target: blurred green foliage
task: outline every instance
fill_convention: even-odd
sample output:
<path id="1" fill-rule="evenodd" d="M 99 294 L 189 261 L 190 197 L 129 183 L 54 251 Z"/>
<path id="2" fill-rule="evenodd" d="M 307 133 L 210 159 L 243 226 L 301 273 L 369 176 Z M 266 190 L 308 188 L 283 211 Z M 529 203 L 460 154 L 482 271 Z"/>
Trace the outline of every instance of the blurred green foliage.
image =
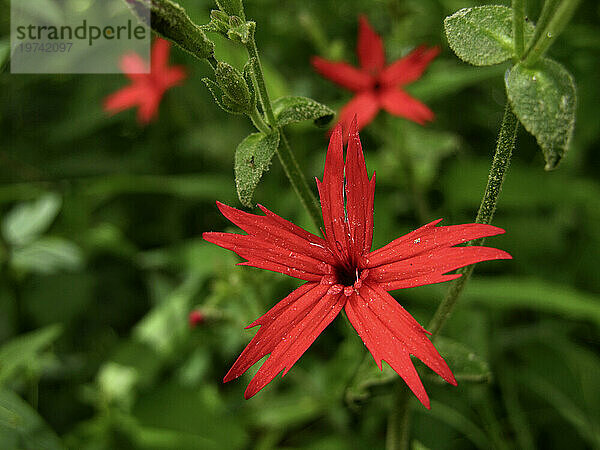
<path id="1" fill-rule="evenodd" d="M 236 265 L 236 255 L 200 241 L 202 231 L 230 229 L 213 204 L 216 199 L 239 207 L 233 176 L 234 150 L 253 127 L 246 118 L 226 116 L 215 104 L 200 78 L 212 75 L 210 67 L 175 49 L 171 58 L 189 68 L 187 83 L 166 93 L 157 122 L 140 129 L 131 110 L 109 118 L 101 111 L 102 98 L 127 83 L 121 75 L 10 75 L 8 65 L 9 13 L 0 17 L 0 232 L 0 447 L 4 449 L 244 449 L 301 448 L 312 449 L 383 448 L 391 377 L 369 375 L 376 366 L 345 318 L 337 318 L 284 379 L 278 378 L 249 402 L 241 396 L 251 373 L 224 386 L 220 380 L 254 332 L 242 329 L 298 284 L 283 276 Z M 495 220 L 507 233 L 487 242 L 512 253 L 514 260 L 480 264 L 444 334 L 448 341 L 439 347 L 461 349 L 450 362 L 480 376 L 460 381 L 457 389 L 423 377 L 433 402 L 429 412 L 413 401 L 413 449 L 600 448 L 600 333 L 598 257 L 600 253 L 600 184 L 598 178 L 600 132 L 596 106 L 600 103 L 600 8 L 595 0 L 585 0 L 549 54 L 573 74 L 578 89 L 577 121 L 571 149 L 558 170 L 547 174 L 534 139 L 522 129 Z M 271 96 L 304 95 L 337 109 L 350 97 L 311 71 L 308 58 L 314 54 L 355 62 L 357 15 L 365 12 L 385 40 L 388 59 L 395 59 L 421 43 L 442 45 L 442 53 L 411 91 L 434 109 L 437 121 L 425 128 L 381 115 L 361 134 L 369 171 L 377 170 L 374 246 L 380 246 L 427 221 L 444 216 L 446 224 L 472 222 L 481 197 L 505 100 L 502 75 L 507 66 L 474 68 L 456 60 L 443 38 L 442 18 L 461 8 L 482 3 L 465 0 L 322 0 L 296 1 L 248 0 L 246 16 L 257 21 L 257 37 Z M 254 200 L 314 231 L 276 161 L 260 182 Z M 325 132 L 309 123 L 287 126 L 288 136 L 307 177 L 321 176 L 327 140 Z M 430 319 L 445 290 L 444 284 L 398 291 L 396 297 L 423 325 Z M 242 49 L 214 35 L 217 57 L 241 70 L 245 61 Z M 186 0 L 181 2 L 195 23 L 208 23 L 211 2 Z M 198 307 L 207 317 L 197 328 L 189 328 L 187 315 Z M 541 1 L 527 1 L 527 12 L 533 19 L 540 13 Z M 407 177 L 407 160 L 414 168 L 413 184 Z"/>

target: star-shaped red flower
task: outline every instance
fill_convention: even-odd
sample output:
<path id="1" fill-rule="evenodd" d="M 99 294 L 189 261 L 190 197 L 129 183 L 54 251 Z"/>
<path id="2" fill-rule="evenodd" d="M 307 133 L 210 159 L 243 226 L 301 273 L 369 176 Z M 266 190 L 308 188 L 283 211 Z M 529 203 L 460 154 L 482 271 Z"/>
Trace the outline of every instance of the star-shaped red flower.
<path id="1" fill-rule="evenodd" d="M 137 118 L 140 123 L 146 124 L 156 117 L 161 99 L 166 90 L 181 83 L 186 76 L 183 66 L 168 66 L 170 42 L 157 37 L 153 45 L 151 53 L 150 73 L 145 73 L 148 64 L 136 53 L 125 54 L 121 59 L 121 70 L 131 80 L 131 84 L 108 96 L 104 102 L 104 110 L 112 114 L 137 106 L 138 110 Z"/>
<path id="2" fill-rule="evenodd" d="M 386 66 L 384 47 L 380 36 L 375 33 L 365 16 L 360 16 L 357 51 L 360 69 L 346 63 L 329 61 L 317 56 L 311 58 L 311 63 L 320 74 L 341 86 L 354 92 L 355 96 L 340 111 L 338 123 L 342 123 L 345 134 L 348 130 L 351 121 L 355 114 L 358 118 L 359 130 L 371 122 L 382 108 L 393 115 L 403 117 L 421 124 L 434 120 L 434 114 L 428 107 L 405 92 L 401 87 L 418 80 L 431 61 L 439 53 L 439 49 L 420 46 L 404 57 Z"/>
<path id="3" fill-rule="evenodd" d="M 307 281 L 247 327 L 261 327 L 226 375 L 223 382 L 237 378 L 266 355 L 270 354 L 249 384 L 245 392 L 246 399 L 254 395 L 281 372 L 285 375 L 318 336 L 343 309 L 380 368 L 383 359 L 399 374 L 422 403 L 429 408 L 429 399 L 409 355 L 414 355 L 449 383 L 456 385 L 452 372 L 428 338 L 426 331 L 387 291 L 453 280 L 461 275 L 447 273 L 461 267 L 481 261 L 512 258 L 509 254 L 499 249 L 476 246 L 453 247 L 471 240 L 503 233 L 502 229 L 488 225 L 476 224 L 437 226 L 441 218 L 391 242 L 378 250 L 372 251 L 375 174 L 369 180 L 355 119 L 351 125 L 346 157 L 344 161 L 341 126 L 333 130 L 326 158 L 323 181 L 317 181 L 323 215 L 325 239 L 308 232 L 259 205 L 265 216 L 254 215 L 217 202 L 218 207 L 224 216 L 245 231 L 247 235 L 213 232 L 203 233 L 203 239 L 235 252 L 247 261 L 238 264 L 275 271 Z"/>

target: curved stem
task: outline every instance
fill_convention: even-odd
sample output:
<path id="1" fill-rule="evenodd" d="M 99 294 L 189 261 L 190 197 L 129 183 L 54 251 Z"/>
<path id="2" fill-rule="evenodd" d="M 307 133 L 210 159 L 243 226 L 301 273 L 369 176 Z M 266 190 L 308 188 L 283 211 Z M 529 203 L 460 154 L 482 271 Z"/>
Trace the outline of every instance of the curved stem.
<path id="1" fill-rule="evenodd" d="M 498 138 L 496 149 L 490 170 L 487 184 L 477 215 L 475 223 L 490 224 L 494 214 L 499 196 L 515 145 L 518 126 L 518 120 L 512 111 L 509 102 L 507 102 Z M 462 276 L 452 282 L 445 297 L 437 309 L 428 327 L 432 340 L 436 337 L 449 317 L 474 269 L 474 264 L 460 270 Z M 477 245 L 482 243 L 483 239 L 472 241 L 467 245 Z"/>

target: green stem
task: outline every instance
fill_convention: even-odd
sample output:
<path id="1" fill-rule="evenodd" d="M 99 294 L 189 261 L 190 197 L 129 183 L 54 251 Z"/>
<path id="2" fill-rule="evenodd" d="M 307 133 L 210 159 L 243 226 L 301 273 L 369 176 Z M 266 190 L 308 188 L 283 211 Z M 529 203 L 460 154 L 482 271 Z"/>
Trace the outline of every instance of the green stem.
<path id="1" fill-rule="evenodd" d="M 554 10 L 552 15 L 550 6 L 546 11 L 545 6 L 543 12 L 550 17 L 547 22 L 546 26 L 540 27 L 540 30 L 535 33 L 538 37 L 532 41 L 532 45 L 528 49 L 523 56 L 522 60 L 523 66 L 532 66 L 538 61 L 557 38 L 571 18 L 578 5 L 580 0 L 563 0 Z M 548 0 L 552 6 L 556 5 L 556 0 Z"/>
<path id="2" fill-rule="evenodd" d="M 272 106 L 267 89 L 259 56 L 258 51 L 254 37 L 254 26 L 249 31 L 249 38 L 246 47 L 249 57 L 254 59 L 254 72 L 259 92 L 262 105 L 269 125 L 276 127 L 277 123 L 273 111 Z"/>
<path id="3" fill-rule="evenodd" d="M 318 231 L 322 225 L 322 218 L 320 205 L 316 198 L 308 186 L 285 135 L 280 128 L 281 141 L 282 145 L 279 146 L 277 153 L 285 172 L 289 179 L 292 186 L 300 199 L 303 206 L 306 210 L 311 218 Z"/>
<path id="4" fill-rule="evenodd" d="M 263 133 L 267 134 L 271 132 L 271 130 L 267 124 L 264 121 L 262 117 L 258 111 L 255 106 L 253 111 L 249 116 L 251 119 L 256 128 Z"/>
<path id="5" fill-rule="evenodd" d="M 500 193 L 515 145 L 518 126 L 518 121 L 511 108 L 509 103 L 507 102 L 498 138 L 496 149 L 490 170 L 487 185 L 477 215 L 475 223 L 490 224 L 492 220 Z M 431 340 L 436 337 L 449 317 L 474 269 L 474 264 L 460 270 L 462 276 L 452 282 L 445 297 L 436 311 L 427 329 L 432 333 Z M 483 239 L 472 241 L 467 245 L 477 245 L 482 243 Z"/>
<path id="6" fill-rule="evenodd" d="M 258 89 L 261 102 L 267 121 L 270 126 L 279 130 L 281 138 L 280 145 L 277 150 L 278 157 L 293 188 L 317 229 L 321 227 L 322 221 L 321 210 L 318 202 L 314 194 L 310 189 L 283 131 L 282 127 L 278 126 L 267 90 L 263 72 L 254 36 L 254 26 L 249 31 L 249 37 L 246 47 L 249 57 L 254 60 L 254 76 Z"/>
<path id="7" fill-rule="evenodd" d="M 524 49 L 524 0 L 512 0 L 513 26 L 513 33 L 515 52 L 518 59 L 523 55 Z"/>
<path id="8" fill-rule="evenodd" d="M 386 450 L 408 450 L 410 442 L 410 424 L 411 420 L 410 409 L 410 392 L 402 382 L 398 382 L 395 386 L 392 401 L 391 410 L 388 419 L 386 438 Z"/>

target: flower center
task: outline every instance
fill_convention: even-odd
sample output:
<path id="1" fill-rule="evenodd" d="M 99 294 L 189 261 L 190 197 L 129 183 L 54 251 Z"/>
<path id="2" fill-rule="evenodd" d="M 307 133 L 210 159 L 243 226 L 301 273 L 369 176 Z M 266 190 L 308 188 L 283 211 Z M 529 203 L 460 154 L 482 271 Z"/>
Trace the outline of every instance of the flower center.
<path id="1" fill-rule="evenodd" d="M 339 267 L 336 271 L 337 284 L 338 283 L 344 286 L 353 286 L 356 282 L 360 280 L 361 271 L 357 268 L 353 268 Z"/>

